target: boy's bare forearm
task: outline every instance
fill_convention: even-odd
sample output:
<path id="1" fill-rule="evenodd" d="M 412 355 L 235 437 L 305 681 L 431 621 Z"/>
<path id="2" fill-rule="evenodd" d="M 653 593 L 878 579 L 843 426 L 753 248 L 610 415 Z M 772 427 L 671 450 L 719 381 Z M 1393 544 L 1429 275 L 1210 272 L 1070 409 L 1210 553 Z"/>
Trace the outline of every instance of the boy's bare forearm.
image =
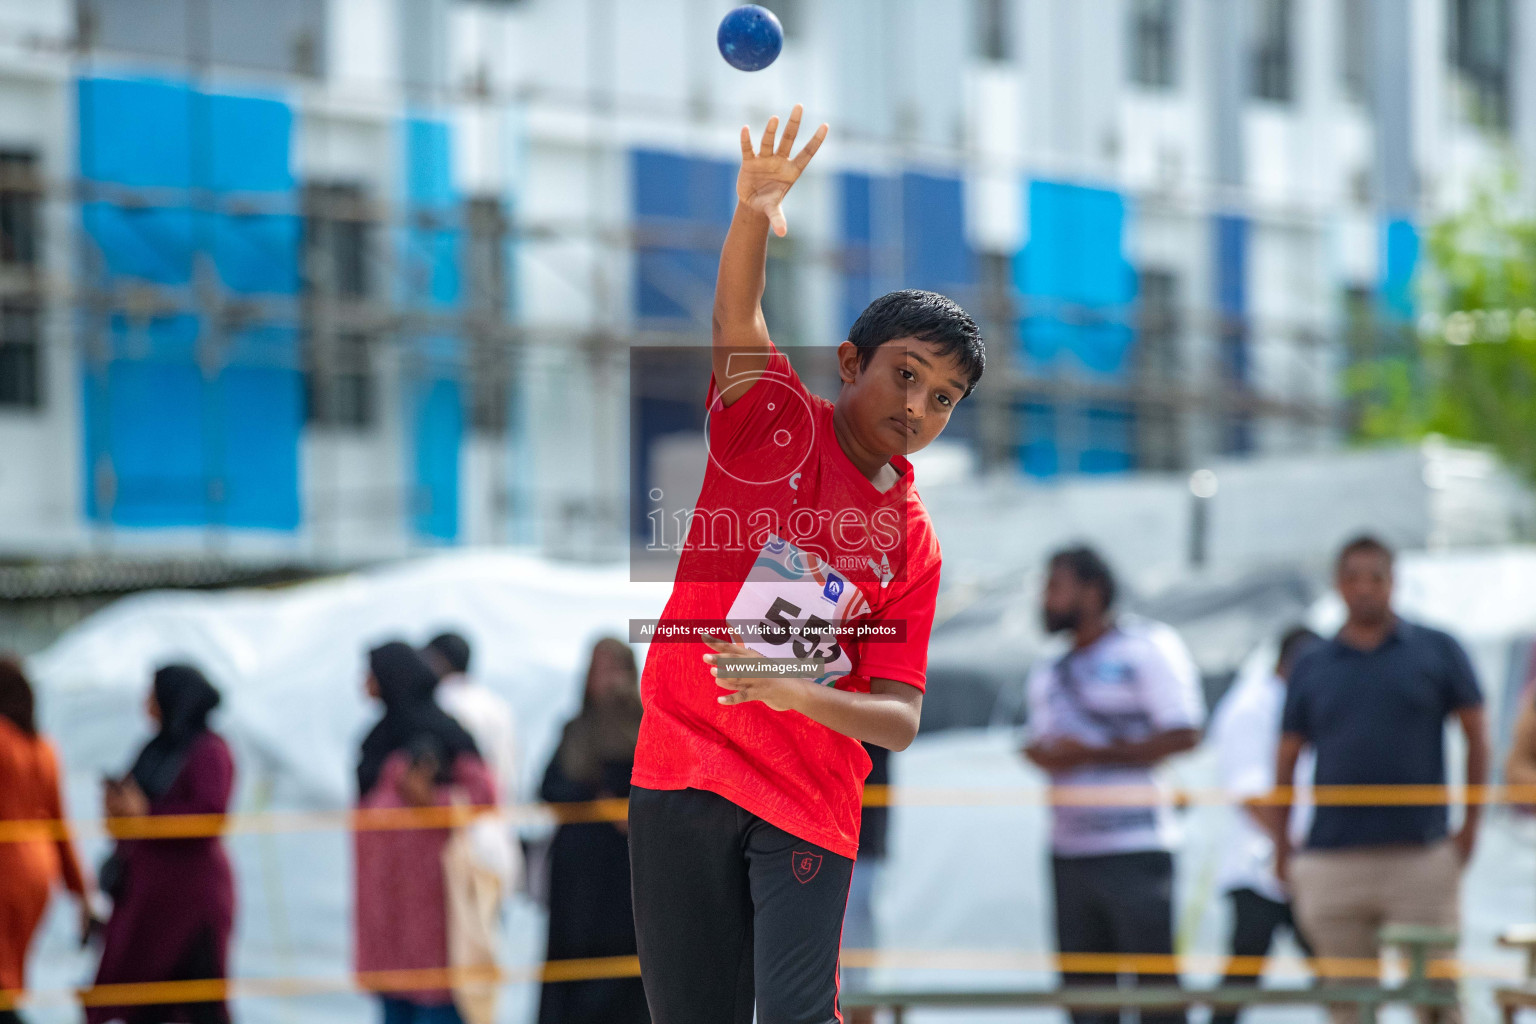
<path id="1" fill-rule="evenodd" d="M 718 272 L 713 314 L 713 337 L 717 346 L 723 344 L 736 348 L 751 347 L 755 344 L 766 347 L 768 337 L 762 313 L 761 302 L 766 282 L 766 266 L 769 219 L 763 214 L 738 202 L 722 251 Z"/>
<path id="2" fill-rule="evenodd" d="M 838 732 L 864 742 L 899 751 L 909 746 L 916 735 L 920 716 L 920 692 L 911 687 L 915 697 L 889 693 L 856 693 L 818 685 L 806 681 L 794 702 L 794 710 Z"/>
<path id="3" fill-rule="evenodd" d="M 765 215 L 739 202 L 722 250 L 717 279 L 712 328 L 713 355 L 712 366 L 714 378 L 721 391 L 722 404 L 728 406 L 741 396 L 766 368 L 769 337 L 761 306 L 766 278 L 766 254 L 769 220 Z"/>

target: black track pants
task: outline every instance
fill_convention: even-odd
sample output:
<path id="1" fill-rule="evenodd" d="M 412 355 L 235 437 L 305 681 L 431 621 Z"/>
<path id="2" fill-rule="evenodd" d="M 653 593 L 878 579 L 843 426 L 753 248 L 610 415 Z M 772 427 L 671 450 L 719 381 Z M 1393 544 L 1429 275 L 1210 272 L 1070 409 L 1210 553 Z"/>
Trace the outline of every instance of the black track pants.
<path id="1" fill-rule="evenodd" d="M 645 990 L 654 1024 L 752 1024 L 755 1003 L 758 1024 L 832 1024 L 842 1019 L 837 1006 L 838 962 L 842 924 L 854 862 L 777 828 L 717 794 L 696 789 L 661 791 L 632 787 L 629 800 L 630 851 L 638 948 Z"/>

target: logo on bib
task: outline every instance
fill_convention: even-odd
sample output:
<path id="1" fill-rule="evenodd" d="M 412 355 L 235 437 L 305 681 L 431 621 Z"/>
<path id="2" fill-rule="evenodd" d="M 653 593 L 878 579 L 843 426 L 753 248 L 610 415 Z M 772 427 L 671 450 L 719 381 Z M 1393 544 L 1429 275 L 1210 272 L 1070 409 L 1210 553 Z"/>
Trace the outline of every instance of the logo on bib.
<path id="1" fill-rule="evenodd" d="M 819 871 L 823 858 L 823 854 L 813 851 L 793 851 L 792 856 L 792 867 L 795 877 L 801 884 L 805 884 L 812 880 Z"/>
<path id="2" fill-rule="evenodd" d="M 836 604 L 841 596 L 844 586 L 844 581 L 839 577 L 829 572 L 822 593 L 823 599 L 831 603 Z"/>

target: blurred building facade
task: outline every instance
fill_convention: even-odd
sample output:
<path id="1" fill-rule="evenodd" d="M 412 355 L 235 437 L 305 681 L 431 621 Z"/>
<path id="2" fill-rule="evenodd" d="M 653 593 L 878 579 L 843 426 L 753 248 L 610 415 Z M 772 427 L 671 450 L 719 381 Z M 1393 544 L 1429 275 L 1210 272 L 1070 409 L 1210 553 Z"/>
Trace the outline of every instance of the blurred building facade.
<path id="1" fill-rule="evenodd" d="M 447 544 L 516 543 L 575 558 L 620 554 L 653 484 L 652 453 L 701 422 L 704 380 L 662 380 L 631 388 L 634 349 L 707 344 L 715 260 L 732 208 L 737 129 L 801 103 L 834 134 L 789 205 L 790 237 L 771 245 L 767 317 L 780 344 L 835 344 L 868 299 L 897 286 L 945 290 L 978 315 L 990 340 L 988 379 L 951 428 L 984 468 L 1036 475 L 1186 470 L 1215 458 L 1301 454 L 1337 447 L 1349 425 L 1340 377 L 1352 356 L 1412 325 L 1422 230 L 1510 160 L 1536 161 L 1536 0 L 779 0 L 786 50 L 769 71 L 742 75 L 718 58 L 713 31 L 727 4 L 664 0 L 0 0 L 0 559 L 146 554 L 334 566 Z"/>

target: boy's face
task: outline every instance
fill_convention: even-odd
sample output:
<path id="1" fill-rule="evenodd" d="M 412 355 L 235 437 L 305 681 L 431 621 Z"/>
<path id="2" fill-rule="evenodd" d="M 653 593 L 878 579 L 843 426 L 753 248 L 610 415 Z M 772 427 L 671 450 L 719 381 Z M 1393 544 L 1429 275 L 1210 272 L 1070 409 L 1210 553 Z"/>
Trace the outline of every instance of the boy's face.
<path id="1" fill-rule="evenodd" d="M 874 349 L 867 366 L 859 367 L 860 350 L 847 340 L 840 345 L 838 354 L 843 390 L 838 401 L 846 406 L 849 426 L 868 449 L 891 454 L 908 454 L 922 450 L 942 432 L 951 414 L 965 392 L 965 377 L 955 356 L 941 354 L 936 344 L 913 338 L 898 338 L 886 342 Z"/>

